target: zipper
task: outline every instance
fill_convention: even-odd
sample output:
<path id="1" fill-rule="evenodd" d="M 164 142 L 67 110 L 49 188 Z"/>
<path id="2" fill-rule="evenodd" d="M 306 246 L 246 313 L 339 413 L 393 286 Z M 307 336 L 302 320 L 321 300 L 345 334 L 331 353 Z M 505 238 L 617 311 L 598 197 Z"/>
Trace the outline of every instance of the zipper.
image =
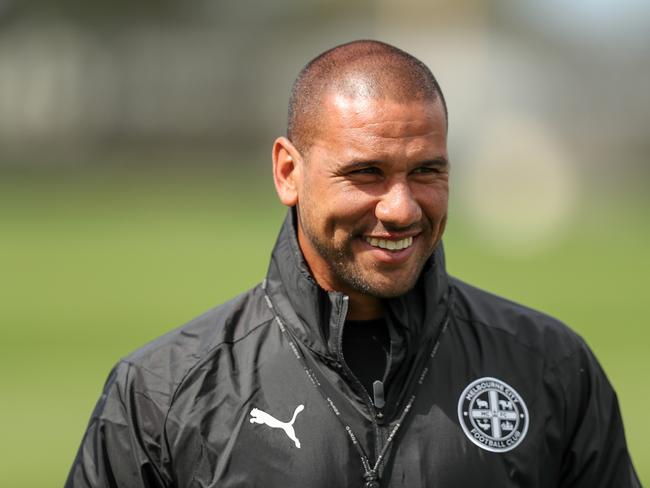
<path id="1" fill-rule="evenodd" d="M 362 397 L 366 406 L 371 414 L 375 437 L 375 459 L 378 458 L 383 448 L 384 439 L 382 433 L 382 427 L 384 420 L 383 405 L 378 407 L 369 393 L 359 380 L 351 370 L 345 361 L 343 354 L 343 330 L 349 304 L 349 297 L 343 294 L 340 317 L 338 325 L 339 329 L 339 334 L 337 342 L 337 349 L 336 354 L 344 373 L 353 381 L 358 390 L 362 392 Z M 382 394 L 383 392 L 383 383 L 382 385 Z"/>
<path id="2" fill-rule="evenodd" d="M 376 441 L 377 446 L 376 453 L 376 457 L 379 456 L 386 440 L 387 429 L 383 426 L 385 422 L 384 412 L 383 410 L 385 405 L 384 382 L 377 380 L 373 382 L 373 402 L 376 413 L 375 418 L 378 425 L 377 432 L 379 436 Z"/>
<path id="3" fill-rule="evenodd" d="M 279 327 L 285 336 L 294 355 L 313 385 L 327 403 L 345 431 L 360 457 L 364 471 L 363 478 L 365 488 L 380 488 L 379 479 L 381 475 L 383 463 L 388 453 L 391 444 L 415 402 L 417 392 L 417 388 L 413 392 L 403 408 L 401 413 L 397 418 L 383 446 L 379 447 L 381 436 L 381 430 L 378 424 L 376 416 L 377 412 L 368 392 L 365 392 L 364 400 L 370 412 L 374 412 L 373 423 L 375 428 L 376 450 L 380 449 L 376 455 L 375 464 L 371 463 L 351 428 L 341 417 L 339 411 L 334 403 L 327 395 L 320 383 L 314 379 L 313 373 L 308 366 L 305 359 L 294 342 L 293 336 L 277 313 L 273 304 L 266 291 L 266 280 L 263 285 L 265 295 L 265 301 L 272 312 Z M 342 337 L 343 327 L 339 318 L 340 335 L 339 335 L 337 356 L 345 373 L 361 387 L 361 391 L 365 391 L 359 380 L 354 376 L 344 360 L 342 353 Z M 441 330 L 429 355 L 429 363 L 433 360 L 440 345 L 440 339 L 448 327 L 451 307 L 449 308 Z M 341 307 L 343 319 L 347 313 L 348 297 L 343 296 L 343 303 Z M 421 373 L 417 384 L 421 385 L 426 377 L 429 370 L 426 366 Z M 377 400 L 381 397 L 378 391 Z"/>

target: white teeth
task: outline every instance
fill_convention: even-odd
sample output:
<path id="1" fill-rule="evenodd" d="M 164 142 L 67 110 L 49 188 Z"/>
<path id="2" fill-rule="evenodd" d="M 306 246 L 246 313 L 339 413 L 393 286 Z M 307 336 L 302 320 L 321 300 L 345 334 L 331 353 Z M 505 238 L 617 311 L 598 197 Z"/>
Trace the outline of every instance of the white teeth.
<path id="1" fill-rule="evenodd" d="M 370 245 L 384 249 L 393 250 L 401 250 L 407 248 L 411 246 L 413 242 L 413 237 L 408 237 L 400 240 L 396 240 L 380 239 L 372 237 L 366 237 L 365 239 Z"/>

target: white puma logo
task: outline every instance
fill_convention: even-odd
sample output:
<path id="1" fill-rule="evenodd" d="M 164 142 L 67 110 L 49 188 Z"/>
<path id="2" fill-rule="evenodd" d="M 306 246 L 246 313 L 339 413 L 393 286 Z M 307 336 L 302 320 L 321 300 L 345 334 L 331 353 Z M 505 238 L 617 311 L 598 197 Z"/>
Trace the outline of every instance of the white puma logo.
<path id="1" fill-rule="evenodd" d="M 249 422 L 253 423 L 264 424 L 272 428 L 281 428 L 291 440 L 293 440 L 297 448 L 301 447 L 300 442 L 296 437 L 293 425 L 298 414 L 305 408 L 303 404 L 297 406 L 291 419 L 289 422 L 282 422 L 267 413 L 256 408 L 253 408 L 250 413 L 251 417 Z"/>

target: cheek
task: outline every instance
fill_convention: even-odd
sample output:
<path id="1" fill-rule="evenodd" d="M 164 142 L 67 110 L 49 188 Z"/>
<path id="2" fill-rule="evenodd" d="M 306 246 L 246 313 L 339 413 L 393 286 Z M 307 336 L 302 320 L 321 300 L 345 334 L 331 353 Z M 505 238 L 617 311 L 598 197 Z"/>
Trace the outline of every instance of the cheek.
<path id="1" fill-rule="evenodd" d="M 369 196 L 362 193 L 357 190 L 352 191 L 342 188 L 337 192 L 332 194 L 329 200 L 322 203 L 323 214 L 328 233 L 333 236 L 336 241 L 341 242 L 349 238 L 351 233 L 356 234 L 375 226 L 375 213 L 374 211 L 376 200 Z"/>
<path id="2" fill-rule="evenodd" d="M 372 213 L 376 199 L 371 195 L 356 188 L 351 185 L 340 184 L 338 185 L 331 185 L 327 190 L 319 195 L 317 205 L 324 209 L 328 209 L 329 213 L 342 218 L 349 218 L 353 216 L 357 218 L 365 213 L 370 212 Z"/>
<path id="3" fill-rule="evenodd" d="M 431 221 L 437 221 L 446 216 L 448 205 L 448 189 L 447 185 L 440 185 L 435 188 L 428 188 L 417 196 L 422 209 Z"/>

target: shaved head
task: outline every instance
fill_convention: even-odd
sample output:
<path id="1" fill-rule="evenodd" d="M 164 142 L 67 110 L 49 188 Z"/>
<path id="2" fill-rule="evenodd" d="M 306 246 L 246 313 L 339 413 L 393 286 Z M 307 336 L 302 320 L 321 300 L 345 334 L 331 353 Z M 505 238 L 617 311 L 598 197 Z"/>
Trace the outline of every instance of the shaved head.
<path id="1" fill-rule="evenodd" d="M 287 137 L 304 156 L 308 153 L 314 139 L 318 134 L 325 98 L 333 95 L 355 98 L 385 99 L 398 102 L 427 101 L 433 102 L 439 99 L 443 106 L 446 119 L 447 109 L 443 95 L 435 78 L 431 72 L 421 61 L 409 54 L 391 45 L 377 41 L 363 40 L 344 44 L 328 50 L 312 60 L 302 69 L 293 85 L 289 103 Z"/>

